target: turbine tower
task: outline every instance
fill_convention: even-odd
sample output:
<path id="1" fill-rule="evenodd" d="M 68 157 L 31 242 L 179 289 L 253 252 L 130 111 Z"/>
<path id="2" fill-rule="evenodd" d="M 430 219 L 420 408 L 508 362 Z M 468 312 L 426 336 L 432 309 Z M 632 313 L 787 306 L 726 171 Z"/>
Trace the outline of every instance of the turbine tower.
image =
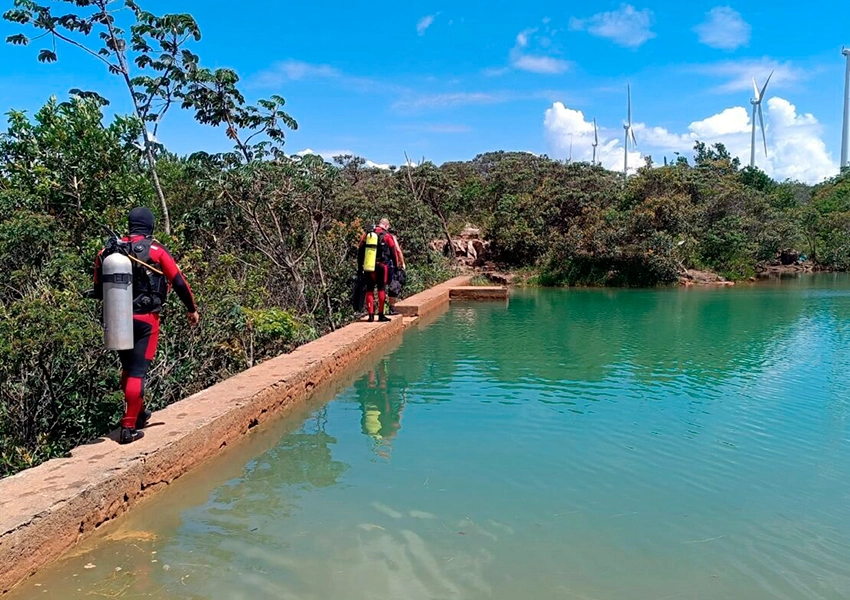
<path id="1" fill-rule="evenodd" d="M 845 84 L 844 110 L 843 114 L 842 137 L 840 169 L 850 166 L 850 48 L 842 48 L 842 53 L 846 58 Z"/>
<path id="2" fill-rule="evenodd" d="M 592 144 L 593 152 L 592 165 L 596 164 L 597 153 L 598 139 L 598 135 L 597 126 L 595 118 L 593 120 L 594 136 L 594 140 Z"/>
<path id="3" fill-rule="evenodd" d="M 754 77 L 753 82 L 755 97 L 751 99 L 752 109 L 752 123 L 751 148 L 750 167 L 755 167 L 756 124 L 756 117 L 758 117 L 761 128 L 765 153 L 767 157 L 767 149 L 765 128 L 762 107 L 762 102 L 765 96 L 766 90 L 773 74 L 773 70 L 760 91 Z"/>
<path id="4" fill-rule="evenodd" d="M 631 112 L 630 85 L 627 85 L 627 95 L 628 99 L 627 104 L 627 123 L 623 123 L 625 140 L 624 141 L 624 181 L 627 180 L 628 170 L 628 159 L 629 145 L 631 140 L 632 147 L 636 147 L 637 145 L 632 125 Z"/>

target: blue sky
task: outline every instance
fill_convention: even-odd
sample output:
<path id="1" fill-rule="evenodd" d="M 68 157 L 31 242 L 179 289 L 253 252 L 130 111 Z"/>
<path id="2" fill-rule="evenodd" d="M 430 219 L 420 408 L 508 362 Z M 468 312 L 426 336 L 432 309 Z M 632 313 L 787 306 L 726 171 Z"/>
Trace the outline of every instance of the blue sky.
<path id="1" fill-rule="evenodd" d="M 611 167 L 621 164 L 626 83 L 631 83 L 637 148 L 632 155 L 632 165 L 649 153 L 657 160 L 692 147 L 694 138 L 724 142 L 746 161 L 749 155 L 748 115 L 753 75 L 761 82 L 775 69 L 765 103 L 769 156 L 759 155 L 758 163 L 775 176 L 817 181 L 838 169 L 843 83 L 842 43 L 850 45 L 850 3 L 828 0 L 801 8 L 800 3 L 632 2 L 515 2 L 499 1 L 375 3 L 330 2 L 155 0 L 140 3 L 152 12 L 191 12 L 205 35 L 195 48 L 205 65 L 237 69 L 251 100 L 279 92 L 301 127 L 289 136 L 287 151 L 353 152 L 380 164 L 400 164 L 406 151 L 413 159 L 461 160 L 489 150 L 524 150 L 567 159 L 571 142 L 573 159 L 589 159 L 593 117 L 600 124 L 600 158 Z M 59 63 L 44 66 L 35 61 L 38 45 L 27 48 L 1 46 L 0 107 L 34 110 L 52 94 L 62 97 L 72 87 L 97 90 L 113 101 L 113 109 L 127 111 L 126 93 L 100 64 L 72 48 L 61 48 Z M 173 111 L 162 126 L 159 137 L 172 151 L 220 150 L 229 146 L 221 132 L 194 125 L 189 115 Z M 3 37 L 18 30 L 4 21 L 0 28 Z"/>

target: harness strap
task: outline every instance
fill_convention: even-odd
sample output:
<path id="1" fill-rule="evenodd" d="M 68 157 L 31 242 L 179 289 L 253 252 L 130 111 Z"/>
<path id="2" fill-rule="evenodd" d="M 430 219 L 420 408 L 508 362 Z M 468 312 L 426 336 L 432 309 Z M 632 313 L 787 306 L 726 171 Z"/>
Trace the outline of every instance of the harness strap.
<path id="1" fill-rule="evenodd" d="M 105 283 L 128 284 L 132 283 L 133 279 L 132 274 L 128 273 L 115 273 L 111 274 L 103 275 L 102 281 Z"/>
<path id="2" fill-rule="evenodd" d="M 131 255 L 126 255 L 129 259 L 160 275 L 164 275 L 163 271 L 157 269 L 151 265 L 145 262 L 138 259 Z"/>

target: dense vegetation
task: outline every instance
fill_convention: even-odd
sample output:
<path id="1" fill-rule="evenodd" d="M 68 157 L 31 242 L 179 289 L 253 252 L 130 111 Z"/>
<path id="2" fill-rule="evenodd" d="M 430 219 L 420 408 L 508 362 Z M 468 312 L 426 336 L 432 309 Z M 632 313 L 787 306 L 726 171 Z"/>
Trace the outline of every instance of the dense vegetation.
<path id="1" fill-rule="evenodd" d="M 163 231 L 157 237 L 173 251 L 196 291 L 202 314 L 202 327 L 188 330 L 177 302 L 166 308 L 160 350 L 148 382 L 148 402 L 156 409 L 348 322 L 353 317 L 347 303 L 357 241 L 364 227 L 386 214 L 397 229 L 408 260 L 408 293 L 449 276 L 449 263 L 429 249 L 434 238 L 450 240 L 468 222 L 479 224 L 492 244 L 492 259 L 508 268 L 533 268 L 542 284 L 654 285 L 674 281 L 682 268 L 710 269 L 734 278 L 746 277 L 785 248 L 797 249 L 824 267 L 846 269 L 850 263 L 850 175 L 811 188 L 794 182 L 776 183 L 758 170 L 742 169 L 723 147 L 697 144 L 695 160 L 653 169 L 649 163 L 624 185 L 621 175 L 584 163 L 567 164 L 525 153 L 486 153 L 466 162 L 419 165 L 387 170 L 367 168 L 363 159 L 346 155 L 329 163 L 316 156 L 297 157 L 284 155 L 285 130 L 296 126 L 278 95 L 249 106 L 238 89 L 239 77 L 229 69 L 207 70 L 185 46 L 200 34 L 190 15 L 151 16 L 131 1 L 129 36 L 119 29 L 108 9 L 115 0 L 55 0 L 90 12 L 58 16 L 30 1 L 21 2 L 5 18 L 59 38 L 85 41 L 95 32 L 102 32 L 103 47 L 92 51 L 126 82 L 134 114 L 104 120 L 105 98 L 75 89 L 66 101 L 51 100 L 34 115 L 12 111 L 0 141 L 0 477 L 34 465 L 112 428 L 121 413 L 116 356 L 101 349 L 100 306 L 82 295 L 91 285 L 92 259 L 104 240 L 103 224 L 122 231 L 128 208 L 144 204 L 157 211 Z M 175 157 L 147 134 L 173 105 L 191 111 L 200 124 L 221 128 L 234 145 L 232 152 Z M 59 60 L 51 49 L 38 55 L 41 61 Z M 16 34 L 9 41 L 21 44 L 29 40 Z"/>

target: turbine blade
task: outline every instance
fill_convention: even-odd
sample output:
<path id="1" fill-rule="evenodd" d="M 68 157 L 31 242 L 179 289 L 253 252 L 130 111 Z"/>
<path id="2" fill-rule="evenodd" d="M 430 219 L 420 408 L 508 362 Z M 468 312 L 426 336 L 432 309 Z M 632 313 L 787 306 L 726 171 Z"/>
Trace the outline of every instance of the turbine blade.
<path id="1" fill-rule="evenodd" d="M 637 148 L 637 144 L 634 132 L 632 128 L 630 126 L 629 130 L 629 133 L 631 138 L 633 147 Z"/>
<path id="2" fill-rule="evenodd" d="M 760 100 L 759 91 L 755 78 L 753 76 L 752 80 L 754 91 L 754 99 L 757 103 Z"/>
<path id="3" fill-rule="evenodd" d="M 763 114 L 762 107 L 759 102 L 758 109 L 758 116 L 762 133 L 763 141 L 764 144 L 765 156 L 767 156 L 767 150 L 766 135 Z"/>
<path id="4" fill-rule="evenodd" d="M 595 117 L 593 121 L 594 129 L 594 145 L 598 145 L 598 137 L 597 124 L 595 119 Z"/>
<path id="5" fill-rule="evenodd" d="M 775 71 L 772 71 L 766 81 L 760 93 L 759 100 L 760 101 L 764 98 L 768 85 Z"/>
<path id="6" fill-rule="evenodd" d="M 631 107 L 630 88 L 630 84 L 627 84 L 627 90 L 628 102 L 627 106 L 628 122 L 629 127 L 631 127 Z"/>

